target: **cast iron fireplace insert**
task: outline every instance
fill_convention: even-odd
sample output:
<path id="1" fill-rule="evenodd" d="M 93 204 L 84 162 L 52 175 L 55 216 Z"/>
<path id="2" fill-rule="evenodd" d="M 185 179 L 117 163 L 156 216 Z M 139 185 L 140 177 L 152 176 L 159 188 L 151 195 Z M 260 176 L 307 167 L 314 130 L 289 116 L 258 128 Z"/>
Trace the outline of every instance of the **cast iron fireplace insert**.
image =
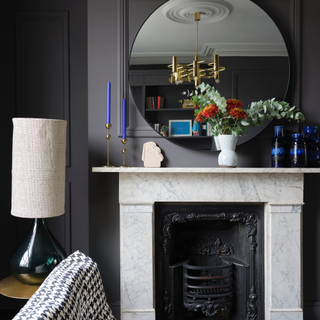
<path id="1" fill-rule="evenodd" d="M 264 263 L 263 204 L 248 204 L 182 203 L 155 203 L 155 256 L 156 320 L 208 320 L 212 319 L 231 320 L 264 320 Z"/>

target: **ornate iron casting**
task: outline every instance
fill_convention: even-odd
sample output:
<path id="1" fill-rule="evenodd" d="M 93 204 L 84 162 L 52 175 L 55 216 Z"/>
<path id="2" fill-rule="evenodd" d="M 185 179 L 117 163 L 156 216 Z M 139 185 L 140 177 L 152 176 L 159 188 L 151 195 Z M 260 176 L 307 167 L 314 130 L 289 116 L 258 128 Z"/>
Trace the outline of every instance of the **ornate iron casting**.
<path id="1" fill-rule="evenodd" d="M 200 310 L 204 315 L 209 316 L 219 315 L 220 316 L 227 316 L 233 303 L 233 265 L 227 264 L 222 261 L 219 261 L 221 265 L 211 266 L 201 266 L 194 264 L 191 260 L 186 263 L 183 263 L 183 288 L 184 306 L 188 309 L 196 312 Z"/>
<path id="2" fill-rule="evenodd" d="M 188 274 L 188 262 L 183 262 L 184 270 L 184 282 L 183 284 L 184 296 L 183 306 L 189 311 L 197 312 L 201 311 L 205 316 L 212 317 L 216 316 L 221 317 L 227 317 L 232 306 L 234 297 L 233 287 L 233 277 L 229 274 L 233 267 L 232 259 L 228 260 L 228 257 L 234 256 L 234 244 L 224 243 L 212 233 L 210 235 L 200 236 L 190 236 L 177 244 L 176 252 L 178 252 L 179 257 L 183 260 L 191 256 L 205 256 L 211 259 L 225 259 L 227 263 L 225 267 L 227 271 L 228 276 L 223 280 L 218 281 L 217 277 L 217 273 L 213 272 L 214 266 L 192 266 L 193 270 L 198 269 L 203 273 L 196 276 Z M 168 260 L 168 255 L 169 249 L 172 244 L 174 225 L 179 224 L 186 224 L 193 221 L 226 221 L 244 224 L 250 261 L 249 272 L 250 293 L 246 302 L 246 320 L 253 320 L 257 318 L 258 314 L 256 303 L 258 296 L 256 292 L 255 265 L 255 258 L 257 243 L 256 239 L 257 229 L 257 220 L 255 216 L 252 212 L 223 212 L 217 213 L 209 212 L 173 212 L 163 213 L 162 220 L 162 246 L 164 258 Z M 166 286 L 163 296 L 165 297 L 164 310 L 165 319 L 171 319 L 172 304 L 170 301 L 170 293 Z"/>

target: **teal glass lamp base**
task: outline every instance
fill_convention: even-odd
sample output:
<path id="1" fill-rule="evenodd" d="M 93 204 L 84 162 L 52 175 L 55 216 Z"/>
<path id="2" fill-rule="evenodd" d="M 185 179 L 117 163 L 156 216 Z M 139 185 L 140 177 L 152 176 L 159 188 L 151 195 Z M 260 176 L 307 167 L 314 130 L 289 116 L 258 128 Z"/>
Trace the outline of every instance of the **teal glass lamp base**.
<path id="1" fill-rule="evenodd" d="M 54 237 L 48 228 L 45 219 L 35 219 L 34 224 L 30 229 L 18 247 L 13 254 L 10 263 L 11 272 L 16 279 L 23 283 L 30 285 L 40 285 L 48 275 L 61 261 L 67 257 L 67 255 L 64 249 Z"/>

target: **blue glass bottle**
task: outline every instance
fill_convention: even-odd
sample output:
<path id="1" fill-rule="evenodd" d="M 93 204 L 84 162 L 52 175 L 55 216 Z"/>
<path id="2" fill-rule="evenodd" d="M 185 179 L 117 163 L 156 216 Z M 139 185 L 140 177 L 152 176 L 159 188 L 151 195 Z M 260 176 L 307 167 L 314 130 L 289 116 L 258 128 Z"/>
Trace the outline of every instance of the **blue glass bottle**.
<path id="1" fill-rule="evenodd" d="M 312 135 L 317 134 L 317 131 L 318 127 L 316 126 L 305 126 L 304 128 L 303 126 L 304 133 L 307 139 L 308 135 Z"/>
<path id="2" fill-rule="evenodd" d="M 308 163 L 308 167 L 320 167 L 320 139 L 318 134 L 317 136 L 317 131 L 318 127 L 316 126 L 305 126 L 307 127 L 303 127 L 306 139 L 307 149 Z"/>
<path id="3" fill-rule="evenodd" d="M 309 139 L 307 145 L 308 163 L 308 167 L 320 167 L 320 140 L 319 135 L 313 135 L 313 137 Z"/>
<path id="4" fill-rule="evenodd" d="M 291 134 L 292 140 L 292 141 L 290 149 L 290 158 L 291 166 L 292 168 L 303 167 L 307 167 L 307 147 L 305 139 L 305 135 L 301 133 Z"/>
<path id="5" fill-rule="evenodd" d="M 284 131 L 283 126 L 275 126 L 274 129 L 274 138 L 272 139 L 271 158 L 271 163 L 272 167 L 278 168 L 285 167 L 286 165 L 286 139 L 284 135 Z"/>

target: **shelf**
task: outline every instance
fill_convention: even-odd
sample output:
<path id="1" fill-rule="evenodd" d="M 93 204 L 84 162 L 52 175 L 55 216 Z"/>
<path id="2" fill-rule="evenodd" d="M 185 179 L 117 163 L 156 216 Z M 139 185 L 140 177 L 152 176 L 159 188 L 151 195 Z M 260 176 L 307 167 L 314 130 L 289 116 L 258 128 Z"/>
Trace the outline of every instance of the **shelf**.
<path id="1" fill-rule="evenodd" d="M 243 167 L 231 168 L 209 167 L 166 167 L 156 168 L 134 167 L 125 168 L 119 167 L 93 167 L 91 172 L 104 173 L 116 172 L 127 173 L 160 173 L 162 174 L 171 173 L 175 174 L 179 173 L 184 174 L 197 174 L 201 173 L 206 174 L 260 174 L 318 174 L 320 173 L 320 168 L 283 168 L 261 167 L 248 167 L 250 168 Z"/>

